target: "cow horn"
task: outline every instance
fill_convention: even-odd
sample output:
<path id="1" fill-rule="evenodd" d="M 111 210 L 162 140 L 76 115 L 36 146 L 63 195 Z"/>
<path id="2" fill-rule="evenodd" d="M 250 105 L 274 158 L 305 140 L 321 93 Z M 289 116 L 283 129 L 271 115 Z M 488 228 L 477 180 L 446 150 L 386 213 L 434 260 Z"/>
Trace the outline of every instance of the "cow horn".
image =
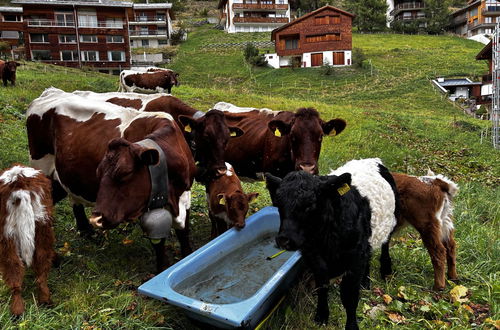
<path id="1" fill-rule="evenodd" d="M 98 228 L 102 228 L 102 224 L 101 219 L 102 219 L 102 215 L 100 216 L 94 216 L 90 217 L 89 221 L 93 226 Z"/>

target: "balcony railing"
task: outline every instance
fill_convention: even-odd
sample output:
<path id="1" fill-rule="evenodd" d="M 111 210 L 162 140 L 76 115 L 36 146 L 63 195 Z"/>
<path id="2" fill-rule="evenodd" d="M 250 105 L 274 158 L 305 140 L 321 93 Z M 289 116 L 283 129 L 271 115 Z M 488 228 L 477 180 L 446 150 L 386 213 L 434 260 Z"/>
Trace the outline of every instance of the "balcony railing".
<path id="1" fill-rule="evenodd" d="M 469 30 L 481 27 L 493 27 L 497 24 L 494 22 L 489 22 L 489 23 L 482 21 L 476 21 L 478 22 L 471 23 L 467 25 L 468 29 Z"/>
<path id="2" fill-rule="evenodd" d="M 135 16 L 133 21 L 130 21 L 130 23 L 150 22 L 166 22 L 166 16 Z"/>
<path id="3" fill-rule="evenodd" d="M 288 4 L 277 4 L 253 3 L 252 4 L 248 3 L 234 3 L 233 5 L 233 9 L 250 9 L 271 10 L 281 10 L 285 11 L 288 10 Z"/>
<path id="4" fill-rule="evenodd" d="M 27 20 L 28 27 L 75 27 L 75 21 L 65 21 L 67 22 L 45 19 L 38 19 L 36 20 Z M 97 22 L 79 23 L 78 26 L 80 28 L 108 28 L 123 29 L 124 24 L 119 22 L 112 22 L 100 21 L 102 22 Z"/>
<path id="5" fill-rule="evenodd" d="M 420 2 L 406 2 L 408 3 L 403 3 L 395 5 L 394 9 L 392 10 L 390 14 L 393 15 L 402 10 L 410 10 L 423 9 L 425 8 L 425 4 Z"/>
<path id="6" fill-rule="evenodd" d="M 481 9 L 483 10 L 481 11 L 483 16 L 488 16 L 493 15 L 495 16 L 500 15 L 500 5 L 498 6 L 487 6 Z"/>
<path id="7" fill-rule="evenodd" d="M 135 31 L 131 30 L 130 32 L 129 30 L 130 36 L 165 36 L 167 35 L 167 31 L 150 30 L 146 31 Z"/>
<path id="8" fill-rule="evenodd" d="M 263 17 L 234 17 L 233 22 L 236 23 L 288 23 L 288 18 Z"/>

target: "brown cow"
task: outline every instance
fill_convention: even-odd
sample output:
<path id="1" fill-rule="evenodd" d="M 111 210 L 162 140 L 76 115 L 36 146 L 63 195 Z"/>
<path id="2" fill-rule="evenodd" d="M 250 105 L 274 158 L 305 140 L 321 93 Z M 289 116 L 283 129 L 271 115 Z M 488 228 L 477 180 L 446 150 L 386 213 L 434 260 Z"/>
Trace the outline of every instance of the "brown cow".
<path id="1" fill-rule="evenodd" d="M 454 238 L 453 211 L 453 199 L 458 191 L 458 186 L 446 177 L 429 172 L 427 176 L 417 177 L 404 174 L 392 173 L 398 190 L 401 206 L 395 232 L 409 223 L 418 231 L 429 254 L 434 268 L 434 290 L 442 290 L 445 286 L 445 267 L 448 266 L 448 279 L 457 280 L 456 263 L 456 246 Z M 382 276 L 392 273 L 389 251 L 389 240 L 382 247 L 381 262 Z"/>
<path id="2" fill-rule="evenodd" d="M 162 93 L 166 91 L 170 94 L 172 86 L 179 86 L 178 78 L 179 74 L 169 69 L 162 69 L 146 72 L 141 72 L 130 70 L 125 70 L 120 73 L 120 92 L 131 92 L 154 93 Z"/>
<path id="3" fill-rule="evenodd" d="M 224 151 L 229 139 L 243 135 L 243 131 L 236 127 L 228 127 L 223 113 L 219 111 L 211 111 L 207 113 L 196 110 L 175 97 L 166 95 L 147 95 L 135 93 L 97 93 L 85 91 L 75 91 L 74 93 L 81 96 L 92 99 L 105 101 L 125 107 L 130 107 L 140 111 L 153 112 L 165 112 L 172 115 L 177 124 L 183 129 L 186 140 L 190 146 L 198 168 L 197 181 L 204 182 L 212 178 L 225 173 L 226 167 L 224 161 Z"/>
<path id="4" fill-rule="evenodd" d="M 239 229 L 245 228 L 245 218 L 249 208 L 248 204 L 260 195 L 257 192 L 245 194 L 241 186 L 241 182 L 230 164 L 226 163 L 227 170 L 225 175 L 219 177 L 212 180 L 206 185 L 206 189 L 209 208 L 209 215 L 212 225 L 211 237 L 214 238 L 226 231 L 228 227 L 235 227 Z"/>
<path id="5" fill-rule="evenodd" d="M 13 61 L 7 61 L 7 62 L 0 60 L 0 80 L 2 80 L 5 87 L 7 86 L 7 82 L 10 81 L 12 86 L 15 86 L 16 80 L 16 73 L 17 67 L 21 65 L 20 63 Z"/>
<path id="6" fill-rule="evenodd" d="M 311 108 L 300 108 L 295 113 L 284 111 L 273 111 L 266 109 L 239 108 L 229 103 L 219 102 L 213 108 L 224 111 L 228 125 L 237 127 L 243 130 L 244 134 L 236 139 L 231 139 L 226 149 L 225 160 L 233 165 L 239 175 L 256 179 L 256 172 L 267 172 L 282 177 L 293 170 L 302 170 L 314 174 L 318 174 L 318 161 L 323 136 L 340 134 L 344 129 L 347 123 L 342 119 L 335 119 L 325 122 L 320 118 L 318 111 Z"/>
<path id="7" fill-rule="evenodd" d="M 10 289 L 12 293 L 10 310 L 13 315 L 17 316 L 24 313 L 24 301 L 21 294 L 25 267 L 32 266 L 35 273 L 38 290 L 38 301 L 42 304 L 51 304 L 50 293 L 47 282 L 50 269 L 56 255 L 54 248 L 55 237 L 52 227 L 53 221 L 53 209 L 51 195 L 51 182 L 39 171 L 22 165 L 17 165 L 0 173 L 0 272 L 5 283 Z"/>
<path id="8" fill-rule="evenodd" d="M 167 187 L 165 206 L 172 220 L 180 241 L 183 256 L 191 252 L 188 235 L 189 231 L 189 222 L 190 190 L 194 177 L 195 167 L 193 158 L 181 130 L 170 115 L 163 113 L 148 113 L 122 107 L 106 102 L 86 99 L 72 93 L 67 93 L 51 87 L 32 102 L 27 112 L 28 140 L 32 165 L 40 169 L 60 185 L 68 194 L 73 203 L 85 205 L 95 204 L 92 221 L 95 226 L 105 228 L 113 228 L 120 223 L 142 216 L 149 208 L 153 189 L 150 178 L 152 171 L 147 169 L 157 165 L 163 153 L 166 158 L 166 167 L 169 173 L 162 172 L 166 179 L 158 181 Z M 161 237 L 161 242 L 153 242 L 157 256 L 158 271 L 167 265 L 164 246 L 165 237 Z M 158 148 L 145 146 L 145 142 L 152 140 Z"/>

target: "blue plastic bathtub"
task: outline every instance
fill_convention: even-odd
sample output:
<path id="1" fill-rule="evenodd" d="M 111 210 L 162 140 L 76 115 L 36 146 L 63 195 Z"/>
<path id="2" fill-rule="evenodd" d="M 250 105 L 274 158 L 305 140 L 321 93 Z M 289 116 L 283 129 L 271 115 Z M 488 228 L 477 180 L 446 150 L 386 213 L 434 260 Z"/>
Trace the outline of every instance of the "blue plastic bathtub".
<path id="1" fill-rule="evenodd" d="M 300 253 L 287 251 L 270 260 L 265 257 L 274 256 L 280 250 L 274 246 L 274 238 L 279 229 L 279 213 L 275 207 L 266 207 L 248 218 L 244 229 L 239 231 L 231 229 L 139 287 L 140 293 L 182 308 L 190 318 L 221 328 L 255 328 L 276 303 L 286 292 L 296 278 L 302 264 Z"/>

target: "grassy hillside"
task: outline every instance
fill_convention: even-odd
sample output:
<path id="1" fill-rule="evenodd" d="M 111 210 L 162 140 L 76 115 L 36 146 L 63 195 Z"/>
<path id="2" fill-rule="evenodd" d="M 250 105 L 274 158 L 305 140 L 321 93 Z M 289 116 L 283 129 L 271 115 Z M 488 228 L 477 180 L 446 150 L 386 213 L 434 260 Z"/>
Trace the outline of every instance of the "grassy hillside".
<path id="1" fill-rule="evenodd" d="M 188 41 L 180 47 L 179 54 L 171 67 L 180 72 L 181 86 L 173 90 L 174 95 L 204 111 L 220 100 L 240 105 L 289 110 L 311 106 L 317 108 L 325 119 L 340 117 L 347 120 L 349 126 L 338 137 L 324 139 L 320 163 L 322 174 L 352 158 L 381 157 L 391 170 L 418 175 L 425 173 L 428 167 L 453 179 L 460 185 L 455 211 L 456 236 L 458 247 L 457 266 L 462 285 L 468 289 L 467 302 L 452 302 L 449 290 L 456 285 L 449 282 L 446 291 L 439 293 L 431 291 L 433 275 L 431 263 L 419 237 L 413 230 L 407 230 L 395 240 L 391 250 L 395 266 L 395 275 L 386 283 L 379 279 L 376 257 L 372 264 L 372 290 L 362 292 L 358 315 L 361 328 L 395 328 L 400 329 L 493 327 L 493 321 L 499 319 L 499 289 L 500 155 L 487 143 L 480 144 L 480 133 L 490 124 L 463 115 L 431 87 L 429 78 L 439 75 L 481 75 L 486 69 L 486 64 L 473 60 L 482 45 L 474 42 L 452 37 L 386 35 L 354 35 L 353 46 L 362 48 L 374 67 L 335 69 L 332 75 L 324 75 L 324 69 L 254 69 L 245 65 L 241 50 L 222 49 L 208 50 L 205 44 L 244 41 L 269 40 L 266 33 L 229 35 L 206 26 L 191 31 Z M 34 278 L 30 272 L 26 281 L 27 314 L 17 322 L 11 320 L 8 311 L 9 295 L 4 285 L 0 285 L 0 323 L 5 328 L 154 328 L 193 329 L 194 325 L 176 308 L 136 295 L 136 289 L 154 270 L 154 259 L 148 243 L 134 224 L 96 235 L 92 240 L 80 238 L 75 229 L 70 207 L 64 203 L 57 206 L 56 224 L 57 248 L 64 257 L 61 267 L 52 271 L 49 283 L 55 304 L 53 308 L 38 307 L 33 300 Z M 18 87 L 0 89 L 0 164 L 3 169 L 13 162 L 27 163 L 28 157 L 23 114 L 29 102 L 51 85 L 65 90 L 86 89 L 101 92 L 117 90 L 117 77 L 41 65 L 27 64 L 18 72 Z M 292 289 L 282 305 L 266 324 L 269 329 L 315 329 L 311 320 L 316 302 L 306 275 L 303 283 Z M 194 243 L 197 248 L 208 241 L 209 225 L 202 186 L 195 185 L 192 217 Z M 338 281 L 332 281 L 330 296 L 331 321 L 328 329 L 342 328 L 345 319 L 338 292 Z M 263 183 L 245 184 L 246 191 L 259 191 L 262 195 L 252 207 L 253 212 L 271 203 Z"/>

